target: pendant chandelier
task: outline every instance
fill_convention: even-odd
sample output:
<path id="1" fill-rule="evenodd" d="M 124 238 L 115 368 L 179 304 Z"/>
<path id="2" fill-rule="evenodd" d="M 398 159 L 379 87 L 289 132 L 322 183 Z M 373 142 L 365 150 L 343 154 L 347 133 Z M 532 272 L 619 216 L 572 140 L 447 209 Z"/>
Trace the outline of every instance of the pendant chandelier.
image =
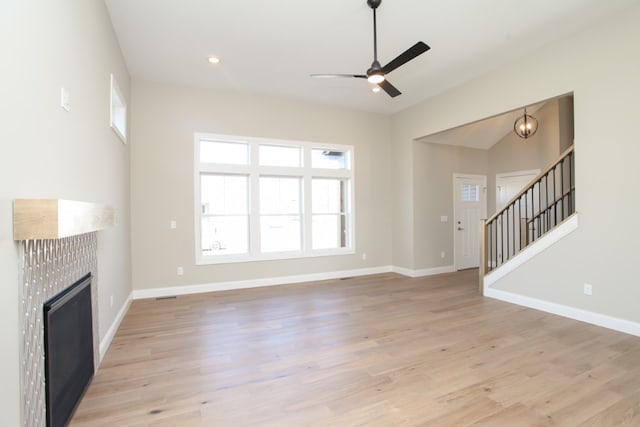
<path id="1" fill-rule="evenodd" d="M 534 135 L 538 128 L 538 123 L 537 119 L 527 113 L 526 106 L 524 109 L 524 114 L 517 119 L 514 123 L 514 132 L 521 138 L 526 139 Z"/>

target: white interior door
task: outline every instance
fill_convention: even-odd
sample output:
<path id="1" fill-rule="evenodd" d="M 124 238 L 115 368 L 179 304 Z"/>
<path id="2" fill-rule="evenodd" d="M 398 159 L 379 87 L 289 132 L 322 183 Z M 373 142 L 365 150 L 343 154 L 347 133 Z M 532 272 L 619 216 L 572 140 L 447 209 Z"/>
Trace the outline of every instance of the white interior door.
<path id="1" fill-rule="evenodd" d="M 496 176 L 496 212 L 506 205 L 506 203 L 520 191 L 540 173 L 540 169 L 535 170 L 521 171 L 498 174 Z"/>
<path id="2" fill-rule="evenodd" d="M 454 174 L 454 262 L 456 270 L 478 267 L 480 250 L 479 231 L 480 219 L 486 218 L 486 176 Z"/>

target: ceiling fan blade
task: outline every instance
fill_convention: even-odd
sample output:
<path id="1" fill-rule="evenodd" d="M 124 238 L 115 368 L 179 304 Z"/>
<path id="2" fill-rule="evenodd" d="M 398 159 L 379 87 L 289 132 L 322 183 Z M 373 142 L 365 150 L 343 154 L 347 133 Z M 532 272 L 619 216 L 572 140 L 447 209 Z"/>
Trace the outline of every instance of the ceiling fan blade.
<path id="1" fill-rule="evenodd" d="M 430 49 L 428 45 L 421 41 L 419 41 L 383 67 L 382 68 L 382 74 L 387 74 L 404 64 Z"/>
<path id="2" fill-rule="evenodd" d="M 377 85 L 380 87 L 391 97 L 395 97 L 401 94 L 401 92 L 387 80 L 386 79 Z"/>
<path id="3" fill-rule="evenodd" d="M 362 78 L 366 79 L 367 77 L 366 75 L 346 74 L 311 74 L 311 77 L 316 78 Z"/>

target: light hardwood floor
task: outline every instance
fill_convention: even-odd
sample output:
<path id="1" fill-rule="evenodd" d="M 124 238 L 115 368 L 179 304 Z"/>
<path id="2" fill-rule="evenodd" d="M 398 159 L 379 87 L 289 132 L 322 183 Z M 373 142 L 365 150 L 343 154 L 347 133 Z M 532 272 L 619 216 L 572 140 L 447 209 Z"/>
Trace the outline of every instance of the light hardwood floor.
<path id="1" fill-rule="evenodd" d="M 449 426 L 640 426 L 640 338 L 483 297 L 477 296 L 477 269 L 449 274 L 415 279 L 389 274 L 322 282 L 184 296 L 173 299 L 134 301 L 70 426 L 231 426 Z"/>

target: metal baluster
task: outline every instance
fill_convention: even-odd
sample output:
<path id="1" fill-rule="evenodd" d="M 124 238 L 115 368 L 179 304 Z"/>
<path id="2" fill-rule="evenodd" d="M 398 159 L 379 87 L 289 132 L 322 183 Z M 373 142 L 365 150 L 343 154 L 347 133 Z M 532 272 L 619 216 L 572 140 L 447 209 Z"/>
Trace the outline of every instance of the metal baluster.
<path id="1" fill-rule="evenodd" d="M 508 261 L 509 255 L 509 215 L 508 217 L 509 212 L 509 208 L 508 207 L 505 213 L 506 220 L 506 239 L 504 239 L 505 236 L 502 237 L 504 238 L 502 239 L 506 240 L 506 257 Z"/>
<path id="2" fill-rule="evenodd" d="M 518 244 L 517 249 L 518 253 L 521 250 L 522 246 L 522 220 L 521 201 L 521 197 L 519 197 L 517 203 L 518 201 L 518 208 L 517 221 L 518 227 L 517 225 Z"/>
<path id="3" fill-rule="evenodd" d="M 532 190 L 528 189 L 525 193 L 524 195 L 525 205 L 525 215 L 527 218 L 527 227 L 528 229 L 529 225 L 528 218 L 529 218 L 528 209 L 527 197 L 528 193 Z M 527 229 L 527 241 L 526 244 L 528 245 L 528 240 L 529 233 Z"/>
<path id="4" fill-rule="evenodd" d="M 549 200 L 548 177 L 548 173 L 544 175 L 545 185 L 545 233 L 548 231 L 549 227 Z"/>
<path id="5" fill-rule="evenodd" d="M 556 177 L 556 171 L 557 167 L 556 165 L 553 169 L 553 204 L 554 214 L 553 223 L 554 227 L 558 222 L 557 215 L 557 203 L 556 184 L 557 186 Z"/>
<path id="6" fill-rule="evenodd" d="M 501 256 L 500 249 L 500 242 L 498 239 L 498 237 L 500 222 L 498 218 L 497 217 L 494 223 L 494 233 L 496 245 L 496 251 L 495 266 L 497 267 L 499 264 L 499 256 Z"/>
<path id="7" fill-rule="evenodd" d="M 569 206 L 570 214 L 571 214 L 575 211 L 575 207 L 574 203 L 575 203 L 574 197 L 575 197 L 574 193 L 573 172 L 573 167 L 575 160 L 573 151 L 570 155 L 569 166 L 569 178 L 570 184 L 569 195 L 570 193 L 569 202 Z"/>
<path id="8" fill-rule="evenodd" d="M 540 237 L 541 233 L 542 224 L 541 219 L 542 208 L 541 197 L 542 190 L 541 185 L 542 180 L 540 179 L 538 182 L 538 203 L 539 201 L 538 208 L 538 214 L 537 212 L 538 224 L 537 237 Z"/>
<path id="9" fill-rule="evenodd" d="M 516 252 L 516 240 L 515 242 L 516 235 L 516 231 L 515 210 L 515 205 L 516 204 L 512 205 L 512 251 L 511 256 L 513 256 Z"/>

